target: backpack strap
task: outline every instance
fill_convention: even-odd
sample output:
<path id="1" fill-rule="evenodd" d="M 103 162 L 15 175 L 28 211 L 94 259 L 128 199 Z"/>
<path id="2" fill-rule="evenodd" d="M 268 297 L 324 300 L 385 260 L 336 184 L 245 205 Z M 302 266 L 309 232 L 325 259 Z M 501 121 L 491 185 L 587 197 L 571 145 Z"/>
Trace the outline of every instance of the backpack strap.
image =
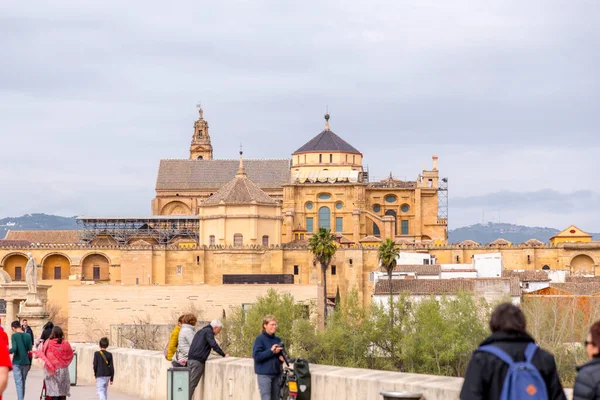
<path id="1" fill-rule="evenodd" d="M 526 348 L 525 353 L 526 362 L 530 364 L 532 361 L 533 357 L 538 349 L 539 347 L 534 343 L 529 343 Z"/>
<path id="2" fill-rule="evenodd" d="M 491 345 L 486 345 L 478 348 L 479 351 L 483 351 L 494 355 L 499 358 L 511 367 L 514 363 L 514 360 L 507 353 L 501 349 L 495 346 Z"/>

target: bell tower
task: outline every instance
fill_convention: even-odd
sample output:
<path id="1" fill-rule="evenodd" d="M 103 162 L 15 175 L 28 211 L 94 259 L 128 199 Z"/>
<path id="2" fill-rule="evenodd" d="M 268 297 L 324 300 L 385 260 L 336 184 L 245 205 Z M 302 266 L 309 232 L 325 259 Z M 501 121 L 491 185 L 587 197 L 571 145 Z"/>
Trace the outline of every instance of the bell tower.
<path id="1" fill-rule="evenodd" d="M 213 150 L 208 130 L 209 129 L 207 121 L 204 120 L 203 115 L 203 110 L 198 103 L 197 107 L 199 111 L 199 119 L 194 124 L 194 132 L 190 148 L 190 159 L 195 160 L 207 159 L 209 160 L 213 158 Z"/>

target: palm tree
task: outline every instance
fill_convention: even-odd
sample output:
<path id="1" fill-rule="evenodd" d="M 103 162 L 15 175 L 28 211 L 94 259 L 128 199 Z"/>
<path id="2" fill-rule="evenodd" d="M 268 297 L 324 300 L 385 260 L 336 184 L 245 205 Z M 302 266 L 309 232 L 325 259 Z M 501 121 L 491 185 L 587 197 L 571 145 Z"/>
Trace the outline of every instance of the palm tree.
<path id="1" fill-rule="evenodd" d="M 389 296 L 390 296 L 389 302 L 390 312 L 390 324 L 393 329 L 394 320 L 393 303 L 392 280 L 392 275 L 393 271 L 397 264 L 396 260 L 399 254 L 399 250 L 396 246 L 395 242 L 389 238 L 382 242 L 378 251 L 378 257 L 381 263 L 381 265 L 386 271 L 388 275 Z"/>
<path id="2" fill-rule="evenodd" d="M 331 234 L 330 230 L 321 227 L 316 234 L 310 237 L 309 242 L 309 247 L 314 256 L 315 260 L 319 262 L 321 266 L 323 286 L 323 297 L 324 301 L 323 308 L 324 312 L 323 316 L 326 324 L 327 308 L 327 293 L 326 278 L 327 270 L 337 249 L 334 236 Z"/>

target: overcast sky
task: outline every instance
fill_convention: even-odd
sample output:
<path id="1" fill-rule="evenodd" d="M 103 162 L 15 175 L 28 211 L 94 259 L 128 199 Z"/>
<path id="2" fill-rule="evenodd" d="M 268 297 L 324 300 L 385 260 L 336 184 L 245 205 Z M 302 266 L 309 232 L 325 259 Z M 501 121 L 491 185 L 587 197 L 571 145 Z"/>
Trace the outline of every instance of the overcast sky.
<path id="1" fill-rule="evenodd" d="M 450 227 L 490 220 L 562 228 L 573 223 L 588 231 L 600 232 L 600 105 L 600 2 L 596 0 L 484 0 L 247 1 L 56 1 L 0 2 L 0 217 L 42 212 L 63 215 L 149 215 L 160 158 L 187 158 L 198 101 L 202 102 L 217 158 L 235 158 L 241 141 L 247 158 L 284 158 L 322 130 L 325 107 L 329 106 L 332 130 L 363 152 L 372 177 L 383 178 L 392 171 L 396 177 L 414 180 L 423 168 L 430 168 L 433 153 L 440 156 L 440 174 L 450 179 Z"/>

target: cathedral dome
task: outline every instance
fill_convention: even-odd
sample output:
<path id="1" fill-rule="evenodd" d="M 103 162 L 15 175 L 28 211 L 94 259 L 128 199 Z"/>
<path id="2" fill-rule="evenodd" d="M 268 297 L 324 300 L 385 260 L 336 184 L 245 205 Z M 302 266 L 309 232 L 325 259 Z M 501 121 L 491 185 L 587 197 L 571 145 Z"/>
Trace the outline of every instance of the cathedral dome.
<path id="1" fill-rule="evenodd" d="M 324 130 L 301 147 L 293 153 L 294 155 L 302 153 L 329 152 L 337 152 L 353 154 L 361 154 L 361 152 L 330 130 L 329 125 L 329 114 L 325 114 L 326 125 Z"/>

